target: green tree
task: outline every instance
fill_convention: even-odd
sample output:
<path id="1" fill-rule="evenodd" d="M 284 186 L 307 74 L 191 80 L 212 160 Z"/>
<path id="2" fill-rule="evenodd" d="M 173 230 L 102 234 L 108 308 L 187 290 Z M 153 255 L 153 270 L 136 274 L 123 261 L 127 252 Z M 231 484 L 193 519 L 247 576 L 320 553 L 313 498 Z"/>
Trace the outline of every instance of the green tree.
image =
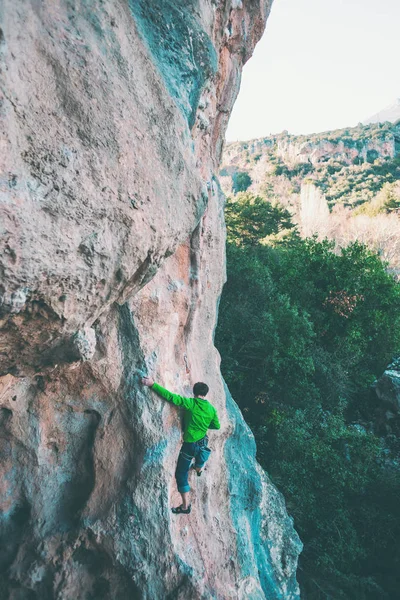
<path id="1" fill-rule="evenodd" d="M 238 194 L 234 199 L 228 198 L 225 213 L 227 232 L 229 242 L 242 246 L 253 246 L 262 242 L 265 237 L 283 230 L 293 228 L 290 213 L 281 207 L 273 205 L 261 197 L 255 196 L 248 192 Z"/>
<path id="2" fill-rule="evenodd" d="M 400 212 L 400 188 L 398 182 L 395 184 L 386 184 L 382 190 L 385 194 L 385 198 L 383 206 L 383 210 L 388 213 L 395 212 Z"/>
<path id="3" fill-rule="evenodd" d="M 246 191 L 250 186 L 252 182 L 251 178 L 247 172 L 236 172 L 232 177 L 232 188 L 235 194 L 237 193 Z"/>

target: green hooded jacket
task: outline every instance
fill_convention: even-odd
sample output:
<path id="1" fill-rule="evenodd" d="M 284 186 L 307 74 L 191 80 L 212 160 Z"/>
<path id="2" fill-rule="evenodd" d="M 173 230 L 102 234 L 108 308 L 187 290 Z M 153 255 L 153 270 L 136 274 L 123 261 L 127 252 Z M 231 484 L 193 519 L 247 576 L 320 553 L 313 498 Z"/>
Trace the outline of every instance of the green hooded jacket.
<path id="1" fill-rule="evenodd" d="M 185 410 L 184 429 L 184 442 L 195 442 L 203 438 L 207 433 L 207 429 L 220 429 L 220 425 L 216 409 L 208 400 L 201 398 L 188 398 L 172 393 L 155 382 L 151 388 L 161 397 L 177 406 L 183 406 Z"/>

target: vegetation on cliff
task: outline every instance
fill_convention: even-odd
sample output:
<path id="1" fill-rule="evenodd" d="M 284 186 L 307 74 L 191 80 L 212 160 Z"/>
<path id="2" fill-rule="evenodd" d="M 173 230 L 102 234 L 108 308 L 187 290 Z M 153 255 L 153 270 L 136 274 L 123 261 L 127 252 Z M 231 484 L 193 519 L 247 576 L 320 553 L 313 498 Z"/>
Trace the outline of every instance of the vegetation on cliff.
<path id="1" fill-rule="evenodd" d="M 357 242 L 337 253 L 332 242 L 300 238 L 286 211 L 246 192 L 227 202 L 226 212 L 228 235 L 228 280 L 222 296 L 216 342 L 222 356 L 222 372 L 256 436 L 260 461 L 283 492 L 305 548 L 300 561 L 300 579 L 305 599 L 346 598 L 368 599 L 397 597 L 396 576 L 400 563 L 397 541 L 400 534 L 400 513 L 398 503 L 400 491 L 400 472 L 388 465 L 387 451 L 371 427 L 359 424 L 370 422 L 375 402 L 370 387 L 394 355 L 400 351 L 400 285 L 387 272 L 379 257 Z"/>
<path id="2" fill-rule="evenodd" d="M 386 184 L 394 184 L 400 177 L 400 126 L 389 122 L 364 125 L 317 134 L 295 136 L 284 132 L 280 134 L 246 142 L 236 142 L 226 146 L 221 173 L 228 192 L 230 186 L 234 193 L 248 189 L 254 180 L 254 191 L 271 200 L 277 199 L 281 201 L 283 189 L 287 197 L 300 193 L 301 184 L 305 179 L 313 182 L 324 194 L 330 206 L 341 204 L 353 208 L 361 204 L 371 201 Z M 400 207 L 400 194 L 396 199 Z"/>
<path id="3" fill-rule="evenodd" d="M 391 272 L 400 276 L 400 124 L 381 123 L 305 136 L 294 136 L 284 132 L 278 135 L 246 142 L 229 143 L 225 149 L 221 173 L 221 184 L 227 196 L 245 191 L 288 209 L 303 238 L 317 233 L 320 241 L 327 238 L 335 242 L 338 250 L 359 239 L 386 261 Z"/>

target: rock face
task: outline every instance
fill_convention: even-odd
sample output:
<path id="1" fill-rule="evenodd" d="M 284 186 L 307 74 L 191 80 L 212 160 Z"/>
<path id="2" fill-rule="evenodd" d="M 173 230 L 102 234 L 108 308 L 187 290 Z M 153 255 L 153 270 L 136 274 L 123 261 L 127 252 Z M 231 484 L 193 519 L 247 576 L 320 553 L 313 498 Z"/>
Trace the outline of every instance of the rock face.
<path id="1" fill-rule="evenodd" d="M 329 132 L 315 134 L 294 136 L 285 132 L 264 138 L 251 140 L 246 142 L 233 142 L 226 145 L 223 158 L 223 167 L 229 173 L 235 172 L 235 169 L 248 169 L 251 173 L 253 166 L 250 159 L 256 156 L 258 161 L 266 156 L 270 158 L 271 152 L 287 166 L 291 168 L 302 163 L 308 163 L 314 166 L 325 163 L 330 160 L 338 161 L 344 166 L 373 161 L 377 159 L 389 160 L 395 158 L 400 150 L 400 126 L 396 124 L 380 131 L 378 127 L 374 129 L 362 126 Z"/>
<path id="2" fill-rule="evenodd" d="M 389 365 L 381 377 L 377 382 L 375 386 L 375 391 L 379 399 L 382 403 L 382 405 L 398 416 L 400 412 L 400 358 L 398 358 Z"/>
<path id="3" fill-rule="evenodd" d="M 315 143 L 306 141 L 299 142 L 295 141 L 279 140 L 277 144 L 277 155 L 289 165 L 296 165 L 301 163 L 308 162 L 313 165 L 325 162 L 332 158 L 345 166 L 351 165 L 356 161 L 361 161 L 368 162 L 369 159 L 384 158 L 393 159 L 396 154 L 396 141 L 395 134 L 391 133 L 383 139 L 367 139 L 358 145 L 349 143 L 345 140 L 334 140 L 334 141 L 323 139 Z"/>
<path id="4" fill-rule="evenodd" d="M 324 196 L 316 186 L 309 182 L 301 184 L 300 203 L 300 209 L 299 214 L 300 218 L 301 230 L 303 235 L 309 237 L 317 233 L 321 230 L 321 227 L 328 223 L 330 215 L 328 204 Z"/>
<path id="5" fill-rule="evenodd" d="M 281 497 L 256 464 L 254 440 L 223 383 L 219 371 L 219 357 L 213 345 L 217 306 L 224 278 L 224 241 L 223 198 L 213 174 L 219 161 L 226 124 L 239 87 L 241 70 L 263 30 L 269 9 L 267 0 L 183 2 L 176 0 L 35 1 L 3 0 L 0 9 L 1 98 L 0 211 L 0 597 L 6 599 L 209 599 L 289 599 L 299 597 L 295 574 L 300 544 Z M 207 380 L 223 428 L 211 436 L 212 457 L 205 475 L 193 483 L 193 511 L 190 517 L 170 515 L 170 505 L 179 502 L 173 475 L 181 438 L 180 415 L 138 382 L 144 373 L 150 373 L 172 390 L 189 395 L 195 381 Z"/>

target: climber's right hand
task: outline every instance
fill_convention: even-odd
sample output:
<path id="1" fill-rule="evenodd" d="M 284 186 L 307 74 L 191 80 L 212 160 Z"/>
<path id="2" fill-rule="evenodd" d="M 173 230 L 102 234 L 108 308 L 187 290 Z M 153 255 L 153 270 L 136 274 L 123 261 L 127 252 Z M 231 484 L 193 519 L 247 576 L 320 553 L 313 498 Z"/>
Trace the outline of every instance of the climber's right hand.
<path id="1" fill-rule="evenodd" d="M 149 387 L 153 386 L 154 382 L 153 378 L 145 377 L 143 379 L 142 377 L 141 383 L 146 386 L 150 386 Z"/>

